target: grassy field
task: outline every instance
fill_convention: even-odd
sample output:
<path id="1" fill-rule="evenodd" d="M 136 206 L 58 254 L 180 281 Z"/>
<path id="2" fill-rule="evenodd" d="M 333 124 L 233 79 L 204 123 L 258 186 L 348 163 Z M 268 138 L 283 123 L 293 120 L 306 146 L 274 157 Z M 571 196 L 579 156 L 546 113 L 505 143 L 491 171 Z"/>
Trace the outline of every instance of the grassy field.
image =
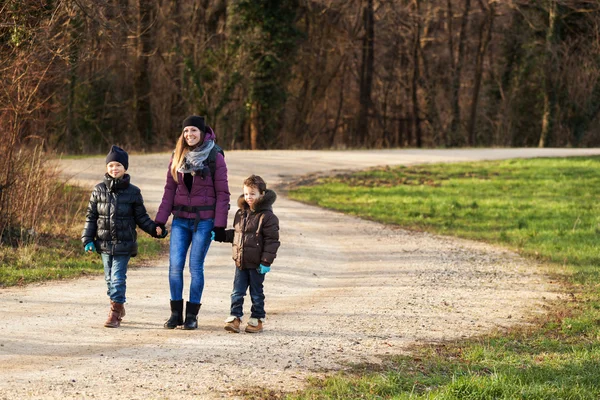
<path id="1" fill-rule="evenodd" d="M 562 278 L 570 299 L 554 305 L 544 320 L 534 321 L 533 327 L 515 329 L 511 332 L 436 346 L 417 347 L 410 357 L 395 357 L 375 373 L 359 368 L 321 381 L 317 379 L 307 391 L 288 397 L 295 399 L 600 399 L 600 202 L 600 157 L 581 158 L 515 160 L 384 168 L 320 179 L 310 185 L 293 189 L 289 194 L 291 198 L 381 222 L 413 229 L 495 243 L 515 250 L 527 257 L 532 257 L 547 265 Z"/>
<path id="2" fill-rule="evenodd" d="M 100 255 L 96 253 L 88 254 L 84 253 L 80 237 L 84 225 L 86 208 L 89 197 L 89 191 L 70 186 L 64 186 L 61 193 L 56 194 L 55 202 L 60 209 L 54 210 L 52 215 L 47 216 L 47 220 L 39 224 L 39 230 L 34 237 L 27 237 L 23 240 L 18 240 L 13 243 L 1 243 L 0 248 L 0 288 L 50 280 L 62 279 L 94 274 L 103 274 L 103 267 Z M 129 265 L 133 267 L 141 265 L 148 260 L 156 257 L 168 248 L 168 240 L 157 240 L 138 229 L 138 241 L 139 249 L 137 257 L 132 258 Z"/>
<path id="3" fill-rule="evenodd" d="M 42 238 L 39 242 L 14 248 L 8 247 L 0 247 L 0 287 L 14 286 L 43 281 L 70 278 L 93 274 L 103 274 L 103 267 L 100 255 L 96 253 L 84 254 L 82 244 L 78 237 L 81 229 L 73 236 L 62 235 Z M 147 260 L 158 256 L 163 249 L 164 243 L 152 238 L 141 232 L 138 237 L 139 253 L 137 257 L 131 259 L 130 267 L 134 267 L 142 264 Z"/>

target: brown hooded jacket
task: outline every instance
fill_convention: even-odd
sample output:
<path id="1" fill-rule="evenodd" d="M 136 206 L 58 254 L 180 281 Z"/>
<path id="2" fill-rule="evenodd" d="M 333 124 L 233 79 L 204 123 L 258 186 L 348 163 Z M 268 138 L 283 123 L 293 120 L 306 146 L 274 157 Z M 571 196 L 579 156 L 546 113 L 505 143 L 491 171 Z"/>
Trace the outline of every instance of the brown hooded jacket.
<path id="1" fill-rule="evenodd" d="M 256 269 L 261 264 L 269 267 L 276 257 L 276 253 L 280 245 L 279 238 L 279 220 L 272 210 L 272 206 L 277 197 L 274 191 L 267 189 L 263 197 L 259 199 L 255 205 L 255 210 L 251 210 L 243 195 L 238 198 L 238 205 L 239 209 L 234 217 L 233 228 L 225 231 L 226 236 L 225 241 L 232 243 L 232 257 L 238 269 Z"/>

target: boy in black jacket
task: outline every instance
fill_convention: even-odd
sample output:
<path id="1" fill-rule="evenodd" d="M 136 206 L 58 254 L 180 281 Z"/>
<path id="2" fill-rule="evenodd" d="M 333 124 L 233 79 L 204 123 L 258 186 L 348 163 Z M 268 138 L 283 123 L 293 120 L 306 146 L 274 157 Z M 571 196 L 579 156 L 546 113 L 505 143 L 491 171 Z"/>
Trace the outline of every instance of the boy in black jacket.
<path id="1" fill-rule="evenodd" d="M 138 247 L 136 225 L 153 237 L 165 237 L 167 232 L 161 228 L 162 234 L 158 236 L 157 225 L 149 216 L 143 203 L 143 199 L 139 188 L 130 183 L 130 175 L 126 174 L 128 167 L 128 154 L 119 147 L 113 145 L 106 158 L 107 172 L 104 177 L 104 181 L 96 185 L 91 195 L 87 210 L 86 220 L 81 239 L 83 243 L 85 252 L 97 252 L 101 254 L 111 306 L 105 327 L 118 328 L 125 314 L 124 305 L 125 301 L 127 265 L 131 257 L 137 256 Z"/>

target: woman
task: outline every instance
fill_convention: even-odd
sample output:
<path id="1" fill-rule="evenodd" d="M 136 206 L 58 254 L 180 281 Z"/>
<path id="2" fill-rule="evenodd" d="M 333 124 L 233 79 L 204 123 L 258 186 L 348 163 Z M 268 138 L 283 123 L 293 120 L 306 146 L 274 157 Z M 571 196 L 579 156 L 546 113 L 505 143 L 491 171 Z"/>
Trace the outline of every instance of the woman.
<path id="1" fill-rule="evenodd" d="M 217 150 L 215 143 L 215 135 L 211 128 L 205 125 L 204 117 L 196 116 L 189 116 L 182 123 L 183 130 L 178 140 L 170 163 L 162 200 L 155 221 L 160 227 L 164 227 L 170 215 L 173 214 L 170 242 L 169 273 L 171 315 L 164 325 L 168 330 L 183 325 L 183 329 L 196 329 L 198 312 L 201 306 L 201 299 L 204 286 L 204 260 L 211 242 L 211 233 L 214 232 L 216 237 L 223 237 L 227 221 L 230 198 L 227 176 L 227 169 L 223 154 Z M 183 271 L 189 247 L 191 246 L 189 268 L 191 276 L 189 300 L 186 304 L 185 322 L 183 318 Z M 214 162 L 214 177 L 209 165 Z"/>

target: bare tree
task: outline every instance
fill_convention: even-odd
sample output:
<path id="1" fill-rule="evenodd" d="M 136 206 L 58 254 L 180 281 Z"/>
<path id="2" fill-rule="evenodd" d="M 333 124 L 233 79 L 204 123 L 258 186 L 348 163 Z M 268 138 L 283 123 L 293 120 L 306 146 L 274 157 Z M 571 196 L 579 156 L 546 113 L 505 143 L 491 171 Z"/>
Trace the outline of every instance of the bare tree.
<path id="1" fill-rule="evenodd" d="M 374 46 L 375 32 L 374 25 L 375 21 L 374 14 L 373 0 L 367 0 L 363 8 L 363 23 L 364 35 L 362 41 L 362 57 L 360 75 L 359 109 L 357 129 L 357 135 L 362 145 L 368 145 L 369 135 L 369 111 L 372 105 L 372 98 L 371 100 L 373 82 L 374 68 Z"/>
<path id="2" fill-rule="evenodd" d="M 471 0 L 464 0 L 464 6 L 462 16 L 460 20 L 460 27 L 456 58 L 454 58 L 454 52 L 452 24 L 453 17 L 452 0 L 448 0 L 449 36 L 449 41 L 451 61 L 451 65 L 453 69 L 453 77 L 451 87 L 451 97 L 452 117 L 449 134 L 449 141 L 448 145 L 455 146 L 459 144 L 458 135 L 459 137 L 461 126 L 461 114 L 460 91 L 462 80 L 462 75 L 463 65 L 465 61 L 465 51 L 468 32 L 468 24 L 471 5 Z"/>
<path id="3" fill-rule="evenodd" d="M 474 73 L 474 84 L 472 96 L 469 121 L 467 130 L 468 142 L 469 146 L 476 146 L 477 142 L 476 131 L 475 133 L 478 106 L 483 74 L 483 64 L 489 44 L 491 40 L 493 24 L 495 16 L 495 4 L 492 0 L 486 4 L 481 0 L 479 2 L 481 8 L 485 15 L 479 27 L 479 37 L 476 56 L 476 63 Z"/>
<path id="4" fill-rule="evenodd" d="M 154 29 L 156 21 L 155 0 L 138 0 L 138 26 L 137 37 L 138 41 L 137 52 L 137 58 L 135 76 L 135 116 L 137 132 L 141 140 L 150 145 L 153 143 L 153 126 L 151 108 L 152 89 L 151 84 L 150 57 L 155 53 L 154 34 Z"/>

